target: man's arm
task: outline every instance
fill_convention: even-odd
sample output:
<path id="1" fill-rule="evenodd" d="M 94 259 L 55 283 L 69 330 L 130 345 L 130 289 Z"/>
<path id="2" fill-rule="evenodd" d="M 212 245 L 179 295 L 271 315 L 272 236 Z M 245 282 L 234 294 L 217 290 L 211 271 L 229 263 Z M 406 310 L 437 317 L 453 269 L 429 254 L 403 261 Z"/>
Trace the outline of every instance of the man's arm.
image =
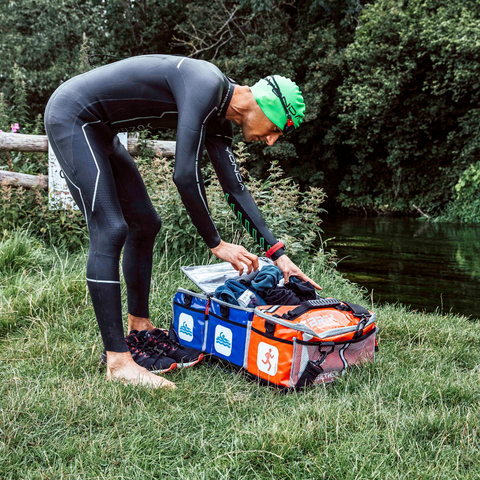
<path id="1" fill-rule="evenodd" d="M 256 204 L 244 183 L 232 151 L 233 132 L 231 122 L 222 118 L 218 118 L 209 123 L 205 144 L 211 161 L 214 167 L 225 194 L 226 199 L 233 211 L 244 227 L 265 252 L 278 241 L 267 226 Z M 283 248 L 280 248 L 270 257 L 281 270 L 286 283 L 292 275 L 304 281 L 308 281 L 313 284 L 315 288 L 322 289 L 319 285 L 303 273 L 289 258 L 285 253 Z M 246 250 L 242 247 L 228 244 L 225 250 L 236 248 Z M 223 241 L 217 249 L 222 249 Z M 211 250 L 215 253 L 215 249 Z"/>
<path id="2" fill-rule="evenodd" d="M 220 244 L 221 239 L 209 211 L 205 189 L 201 173 L 201 161 L 207 125 L 211 118 L 216 116 L 218 109 L 218 99 L 216 93 L 219 89 L 213 82 L 203 85 L 197 85 L 197 90 L 191 85 L 187 85 L 179 70 L 178 77 L 172 84 L 178 109 L 175 164 L 173 178 L 188 213 L 193 223 L 209 248 L 214 248 Z M 188 77 L 189 80 L 197 76 L 193 70 Z M 189 63 L 184 61 L 183 69 L 189 68 Z M 198 95 L 198 89 L 202 90 L 202 95 Z"/>
<path id="3" fill-rule="evenodd" d="M 233 135 L 231 122 L 222 118 L 217 118 L 209 123 L 205 144 L 211 161 L 214 167 L 225 194 L 226 200 L 236 216 L 247 231 L 265 252 L 271 247 L 277 244 L 277 240 L 267 226 L 263 217 L 250 193 L 244 183 L 231 148 Z M 271 256 L 272 260 L 276 260 L 284 254 L 284 249 L 280 248 Z"/>

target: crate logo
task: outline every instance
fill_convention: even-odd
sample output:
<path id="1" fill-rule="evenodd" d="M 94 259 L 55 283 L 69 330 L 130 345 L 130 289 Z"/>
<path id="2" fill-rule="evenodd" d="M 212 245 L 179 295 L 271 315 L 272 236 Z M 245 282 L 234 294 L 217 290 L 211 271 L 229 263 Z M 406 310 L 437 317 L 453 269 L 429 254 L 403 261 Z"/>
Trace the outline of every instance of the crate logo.
<path id="1" fill-rule="evenodd" d="M 277 371 L 278 361 L 278 350 L 276 347 L 263 342 L 260 342 L 258 346 L 257 357 L 257 366 L 260 371 L 269 375 L 272 376 L 276 375 Z"/>
<path id="2" fill-rule="evenodd" d="M 332 372 L 328 372 L 322 373 L 315 378 L 314 383 L 314 384 L 318 384 L 327 383 L 334 381 L 339 376 L 339 372 L 333 371 Z M 342 373 L 346 372 L 345 371 L 344 369 Z"/>
<path id="3" fill-rule="evenodd" d="M 179 317 L 179 330 L 178 335 L 180 339 L 190 342 L 193 340 L 193 325 L 194 321 L 192 316 L 191 316 L 182 312 Z"/>
<path id="4" fill-rule="evenodd" d="M 221 354 L 228 357 L 231 353 L 232 349 L 232 331 L 224 326 L 218 324 L 215 329 L 215 341 L 214 346 L 216 351 Z"/>
<path id="5" fill-rule="evenodd" d="M 309 318 L 300 322 L 301 323 L 313 329 L 314 331 L 316 326 L 331 324 L 335 324 L 335 318 L 332 313 L 321 315 L 320 315 L 312 317 Z"/>

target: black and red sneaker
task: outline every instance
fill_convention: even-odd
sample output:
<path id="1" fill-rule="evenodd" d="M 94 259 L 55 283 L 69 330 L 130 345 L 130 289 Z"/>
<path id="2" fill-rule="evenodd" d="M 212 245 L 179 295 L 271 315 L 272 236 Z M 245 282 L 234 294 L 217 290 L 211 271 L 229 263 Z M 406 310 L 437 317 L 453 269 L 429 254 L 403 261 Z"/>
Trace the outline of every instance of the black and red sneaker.
<path id="1" fill-rule="evenodd" d="M 168 333 L 165 331 L 157 328 L 150 332 L 151 337 L 157 346 L 164 351 L 167 356 L 177 363 L 177 368 L 188 368 L 200 362 L 204 358 L 204 354 L 200 351 L 189 347 L 182 346 L 176 341 L 169 337 Z"/>
<path id="2" fill-rule="evenodd" d="M 176 361 L 166 355 L 166 351 L 156 344 L 156 343 L 148 330 L 136 331 L 138 330 L 132 330 L 126 338 L 126 343 L 134 361 L 148 370 L 153 373 L 165 373 L 177 368 Z"/>

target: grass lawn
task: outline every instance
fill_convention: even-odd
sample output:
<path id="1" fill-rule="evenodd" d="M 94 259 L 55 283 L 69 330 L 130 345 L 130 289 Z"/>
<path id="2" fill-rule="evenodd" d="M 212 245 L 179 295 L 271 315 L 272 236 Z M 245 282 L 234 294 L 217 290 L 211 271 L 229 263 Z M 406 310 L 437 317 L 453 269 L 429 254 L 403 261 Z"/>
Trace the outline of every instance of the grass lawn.
<path id="1" fill-rule="evenodd" d="M 480 479 L 480 333 L 478 321 L 455 315 L 414 312 L 397 305 L 374 306 L 380 329 L 377 363 L 360 369 L 354 368 L 335 384 L 286 395 L 246 380 L 242 375 L 230 374 L 202 363 L 198 367 L 166 375 L 179 386 L 172 392 L 105 382 L 105 367 L 98 362 L 102 347 L 85 280 L 86 252 L 72 256 L 45 247 L 23 233 L 0 242 L 0 479 L 161 479 L 375 479 Z M 159 249 L 156 254 L 152 293 L 151 317 L 158 326 L 168 327 L 171 317 L 171 300 L 178 286 L 191 286 L 178 267 L 206 261 L 195 257 L 169 258 Z M 324 286 L 323 294 L 369 305 L 361 289 L 322 265 L 303 265 L 307 273 Z"/>

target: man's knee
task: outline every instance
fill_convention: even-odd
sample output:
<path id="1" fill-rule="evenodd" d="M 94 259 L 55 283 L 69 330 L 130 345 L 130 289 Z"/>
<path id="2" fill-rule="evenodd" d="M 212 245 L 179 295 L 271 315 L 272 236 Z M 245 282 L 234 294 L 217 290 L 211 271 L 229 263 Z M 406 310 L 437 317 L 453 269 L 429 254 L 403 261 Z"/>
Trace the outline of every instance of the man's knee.
<path id="1" fill-rule="evenodd" d="M 112 247 L 121 249 L 125 243 L 128 233 L 129 229 L 127 223 L 124 221 L 118 221 L 113 225 L 106 231 L 100 233 L 100 239 L 103 244 L 111 245 Z"/>
<path id="2" fill-rule="evenodd" d="M 155 212 L 147 219 L 141 223 L 140 227 L 142 238 L 155 238 L 161 229 L 162 223 L 161 219 L 157 212 Z"/>

